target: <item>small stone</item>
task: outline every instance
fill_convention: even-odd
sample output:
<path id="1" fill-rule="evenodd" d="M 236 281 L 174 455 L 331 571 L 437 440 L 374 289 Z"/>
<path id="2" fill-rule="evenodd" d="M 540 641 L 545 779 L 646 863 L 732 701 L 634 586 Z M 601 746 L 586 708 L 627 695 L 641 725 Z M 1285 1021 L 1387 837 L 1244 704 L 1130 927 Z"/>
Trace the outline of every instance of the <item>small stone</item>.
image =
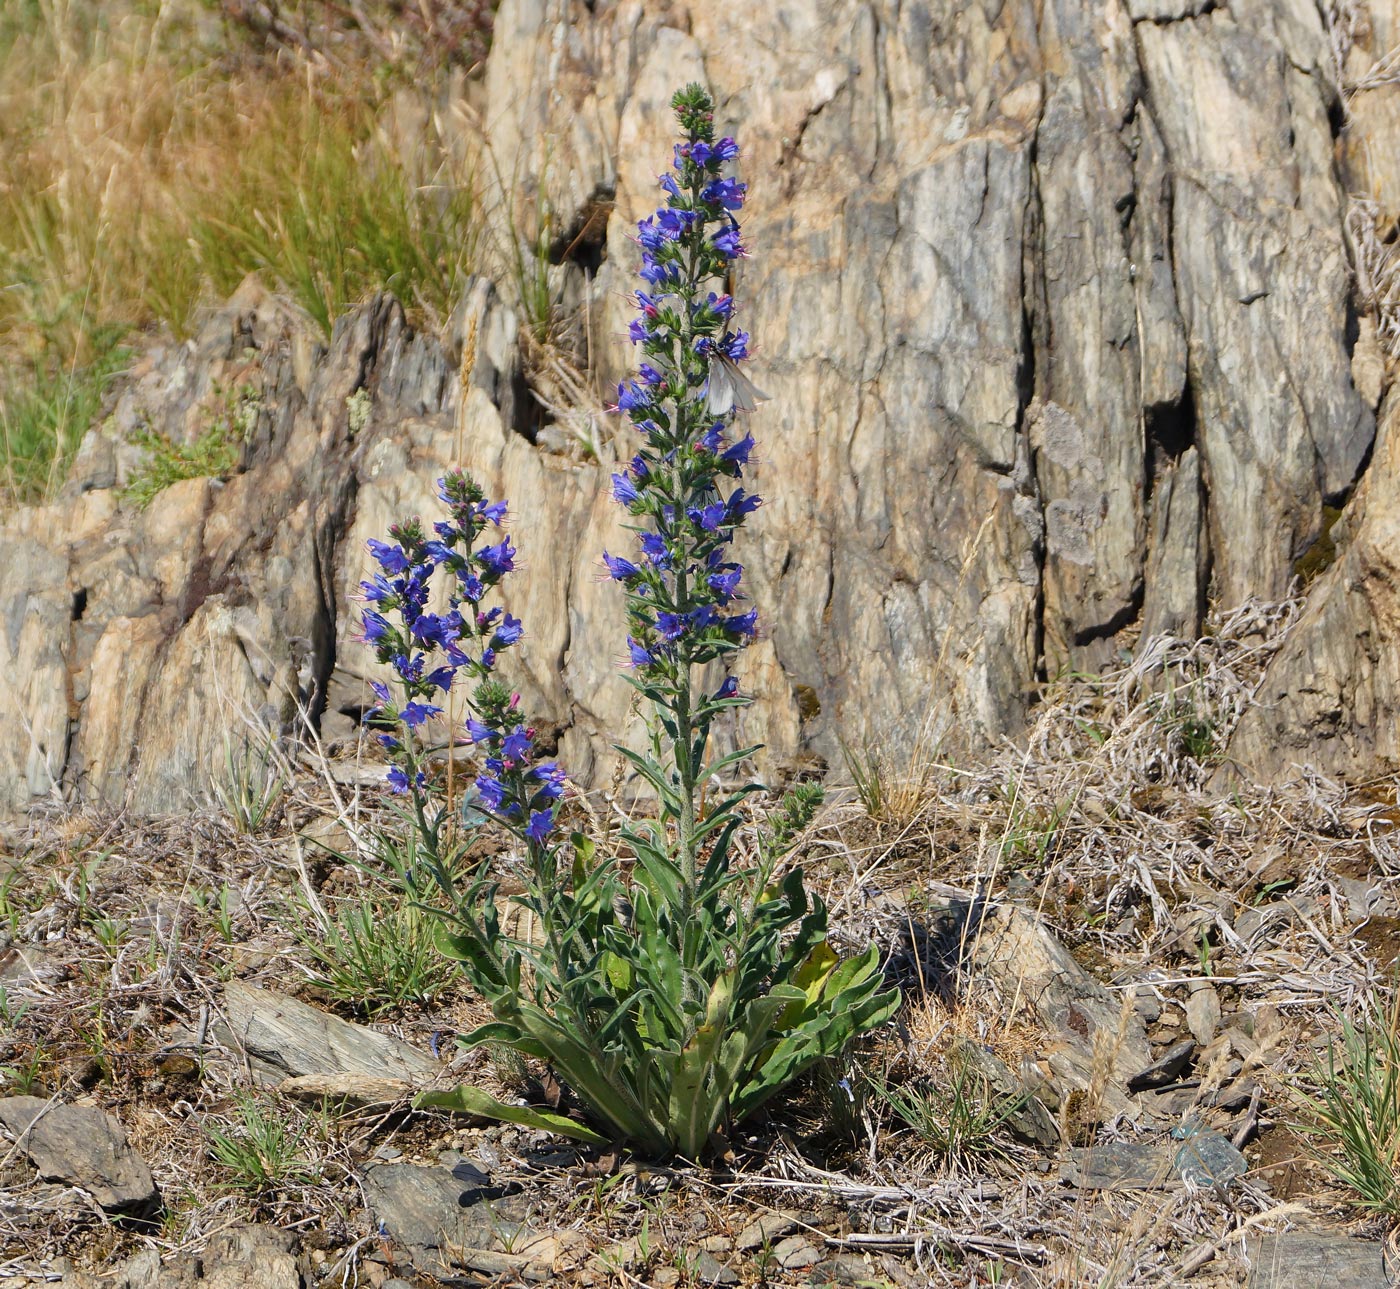
<path id="1" fill-rule="evenodd" d="M 148 1218 L 160 1208 L 160 1195 L 146 1162 L 128 1144 L 120 1122 L 95 1107 L 55 1104 L 42 1098 L 22 1096 L 0 1099 L 0 1121 L 45 1180 L 74 1184 L 89 1192 L 101 1209 L 114 1216 Z"/>
<path id="2" fill-rule="evenodd" d="M 651 1274 L 651 1284 L 658 1289 L 670 1289 L 681 1282 L 681 1271 L 674 1267 L 662 1267 Z"/>
<path id="3" fill-rule="evenodd" d="M 278 1093 L 296 1100 L 313 1102 L 324 1101 L 337 1108 L 379 1106 L 385 1106 L 407 1101 L 413 1094 L 413 1085 L 403 1079 L 337 1072 L 333 1073 L 315 1073 L 290 1077 L 282 1081 L 277 1088 Z"/>
<path id="4" fill-rule="evenodd" d="M 1221 1021 L 1221 1006 L 1218 993 L 1213 985 L 1204 981 L 1192 981 L 1190 988 L 1190 993 L 1185 1006 L 1188 1028 L 1200 1047 L 1206 1047 L 1213 1039 Z"/>
<path id="5" fill-rule="evenodd" d="M 740 1278 L 735 1270 L 718 1261 L 711 1253 L 701 1250 L 694 1262 L 693 1267 L 694 1278 L 698 1283 L 706 1285 L 727 1286 L 737 1284 Z"/>
<path id="6" fill-rule="evenodd" d="M 774 1259 L 784 1270 L 797 1270 L 811 1266 L 821 1261 L 823 1253 L 802 1236 L 790 1236 L 779 1243 L 773 1250 Z"/>
<path id="7" fill-rule="evenodd" d="M 801 1220 L 795 1213 L 781 1212 L 765 1213 L 745 1227 L 735 1241 L 735 1248 L 745 1251 L 759 1248 L 766 1244 L 771 1244 L 777 1239 L 794 1231 L 802 1224 Z"/>
<path id="8" fill-rule="evenodd" d="M 1195 1039 L 1188 1038 L 1181 1040 L 1162 1052 L 1154 1062 L 1131 1076 L 1126 1083 L 1130 1091 L 1137 1092 L 1164 1085 L 1173 1081 L 1186 1066 L 1196 1047 Z"/>
<path id="9" fill-rule="evenodd" d="M 734 1241 L 727 1236 L 719 1235 L 705 1236 L 698 1241 L 698 1247 L 705 1251 L 713 1253 L 723 1253 L 732 1251 L 734 1247 Z"/>

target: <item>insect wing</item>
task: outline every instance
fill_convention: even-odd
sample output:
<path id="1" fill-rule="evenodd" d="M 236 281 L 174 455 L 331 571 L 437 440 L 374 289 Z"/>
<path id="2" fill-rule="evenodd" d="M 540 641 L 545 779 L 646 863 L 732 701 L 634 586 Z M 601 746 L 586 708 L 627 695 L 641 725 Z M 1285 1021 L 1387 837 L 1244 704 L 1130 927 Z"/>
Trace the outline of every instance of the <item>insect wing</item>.
<path id="1" fill-rule="evenodd" d="M 753 412 L 759 402 L 768 400 L 771 396 L 761 390 L 749 380 L 732 360 L 720 353 L 714 352 L 711 357 L 711 362 L 707 400 L 707 411 L 713 416 L 722 416 L 733 410 Z"/>

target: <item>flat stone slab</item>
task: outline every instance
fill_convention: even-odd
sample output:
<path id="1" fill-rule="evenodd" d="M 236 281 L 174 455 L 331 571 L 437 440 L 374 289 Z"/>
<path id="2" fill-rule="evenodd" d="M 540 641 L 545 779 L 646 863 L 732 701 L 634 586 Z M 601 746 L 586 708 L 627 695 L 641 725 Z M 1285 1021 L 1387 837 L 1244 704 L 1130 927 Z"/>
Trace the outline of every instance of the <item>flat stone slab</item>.
<path id="1" fill-rule="evenodd" d="M 356 1075 L 376 1079 L 391 1079 L 421 1086 L 441 1070 L 433 1057 L 393 1037 L 328 1014 L 295 999 L 233 980 L 225 986 L 224 1004 L 227 1027 L 234 1041 L 247 1055 L 254 1074 L 267 1086 L 275 1086 L 290 1076 L 323 1075 Z"/>
<path id="2" fill-rule="evenodd" d="M 1291 1232 L 1261 1237 L 1257 1245 L 1247 1248 L 1252 1267 L 1248 1289 L 1389 1289 L 1393 1283 L 1386 1273 L 1382 1244 L 1324 1232 Z"/>
<path id="3" fill-rule="evenodd" d="M 573 1231 L 546 1235 L 527 1225 L 533 1202 L 523 1194 L 502 1195 L 482 1169 L 466 1159 L 453 1164 L 425 1165 L 392 1163 L 373 1166 L 364 1173 L 364 1192 L 378 1231 L 407 1255 L 406 1260 L 419 1272 L 451 1284 L 461 1282 L 463 1272 L 542 1283 L 551 1280 L 558 1271 L 586 1257 L 587 1241 Z"/>
<path id="4" fill-rule="evenodd" d="M 96 1107 L 52 1103 L 44 1098 L 23 1096 L 0 1099 L 0 1122 L 45 1180 L 61 1182 L 84 1188 L 104 1211 L 114 1216 L 143 1218 L 151 1216 L 160 1208 L 160 1195 L 146 1161 L 128 1145 L 124 1130 L 117 1120 Z"/>
<path id="5" fill-rule="evenodd" d="M 1165 1145 L 1127 1142 L 1114 1142 L 1101 1145 L 1072 1149 L 1068 1158 L 1061 1166 L 1061 1182 L 1084 1189 L 1102 1190 L 1163 1189 L 1178 1184 L 1172 1161 L 1178 1149 L 1176 1142 Z"/>

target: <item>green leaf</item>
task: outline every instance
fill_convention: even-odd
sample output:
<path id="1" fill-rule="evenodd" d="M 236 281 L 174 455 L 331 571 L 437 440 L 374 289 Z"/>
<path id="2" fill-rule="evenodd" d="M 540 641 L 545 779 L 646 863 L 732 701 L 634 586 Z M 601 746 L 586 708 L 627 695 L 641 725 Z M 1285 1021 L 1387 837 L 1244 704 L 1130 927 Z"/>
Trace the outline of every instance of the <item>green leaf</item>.
<path id="1" fill-rule="evenodd" d="M 414 1100 L 415 1109 L 436 1108 L 550 1131 L 590 1145 L 609 1146 L 609 1139 L 582 1124 L 559 1114 L 500 1102 L 483 1091 L 469 1085 L 462 1085 L 449 1091 L 420 1093 Z"/>

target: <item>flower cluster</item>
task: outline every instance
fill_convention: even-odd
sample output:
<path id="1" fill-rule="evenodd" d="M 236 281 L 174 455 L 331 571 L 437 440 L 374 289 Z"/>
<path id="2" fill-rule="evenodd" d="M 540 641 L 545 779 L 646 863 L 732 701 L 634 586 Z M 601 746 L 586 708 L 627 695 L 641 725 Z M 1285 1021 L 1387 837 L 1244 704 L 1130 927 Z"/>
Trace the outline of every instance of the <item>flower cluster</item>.
<path id="1" fill-rule="evenodd" d="M 734 213 L 742 208 L 746 185 L 722 173 L 740 152 L 733 138 L 715 138 L 710 98 L 694 85 L 672 100 L 686 140 L 676 145 L 672 170 L 660 178 L 666 204 L 638 225 L 645 289 L 635 292 L 640 315 L 630 324 L 629 337 L 642 351 L 636 379 L 619 384 L 617 405 L 642 435 L 645 444 L 624 470 L 612 476 L 612 495 L 638 522 L 639 550 L 635 559 L 603 553 L 607 574 L 627 588 L 629 612 L 628 660 L 645 685 L 675 691 L 689 668 L 738 650 L 756 634 L 756 612 L 742 609 L 742 566 L 729 557 L 729 543 L 761 498 L 732 483 L 742 478 L 754 448 L 753 436 L 732 434 L 733 415 L 763 397 L 736 368 L 748 355 L 748 334 L 734 327 L 734 301 L 724 289 L 733 261 L 747 254 Z M 735 697 L 729 685 L 713 702 Z"/>
<path id="2" fill-rule="evenodd" d="M 394 763 L 386 775 L 395 792 L 419 794 L 427 787 L 420 743 L 422 726 L 444 712 L 439 699 L 462 674 L 479 683 L 468 702 L 474 714 L 467 723 L 471 742 L 486 745 L 486 771 L 475 782 L 482 807 L 507 820 L 519 820 L 530 838 L 541 842 L 554 825 L 554 803 L 561 794 L 563 775 L 554 765 L 533 765 L 530 731 L 511 719 L 518 701 L 491 678 L 500 654 L 522 638 L 522 623 L 499 606 L 484 608 L 481 601 L 516 565 L 517 550 L 500 530 L 507 516 L 506 502 L 489 502 L 471 477 L 458 470 L 439 480 L 439 496 L 449 516 L 434 523 L 430 537 L 417 520 L 389 528 L 390 542 L 371 540 L 367 546 L 380 571 L 361 583 L 363 637 L 393 674 L 392 684 L 373 681 L 377 722 L 393 727 L 378 737 Z M 431 583 L 439 569 L 449 578 L 446 612 L 428 612 Z M 498 540 L 477 544 L 489 527 Z"/>

